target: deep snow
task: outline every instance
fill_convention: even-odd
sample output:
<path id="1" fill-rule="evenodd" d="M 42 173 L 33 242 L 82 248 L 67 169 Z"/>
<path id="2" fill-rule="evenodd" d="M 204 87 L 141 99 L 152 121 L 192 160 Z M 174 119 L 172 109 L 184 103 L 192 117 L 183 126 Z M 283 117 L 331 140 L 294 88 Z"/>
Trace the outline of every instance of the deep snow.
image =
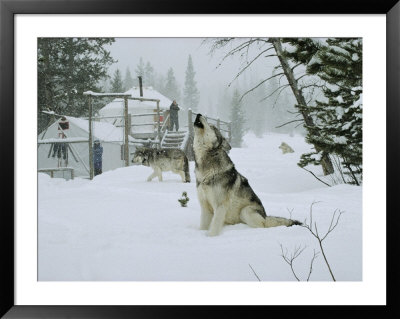
<path id="1" fill-rule="evenodd" d="M 200 210 L 195 188 L 194 163 L 190 162 L 192 183 L 188 184 L 181 183 L 179 176 L 172 173 L 163 173 L 164 182 L 146 182 L 146 178 L 152 173 L 151 169 L 143 166 L 133 166 L 114 170 L 95 177 L 93 181 L 79 178 L 67 181 L 40 173 L 38 180 L 38 220 L 39 280 L 48 281 L 257 281 L 249 264 L 262 281 L 291 281 L 296 280 L 281 256 L 281 245 L 291 253 L 298 246 L 307 247 L 294 262 L 295 271 L 301 280 L 307 279 L 313 249 L 319 251 L 318 242 L 307 229 L 298 226 L 263 229 L 254 229 L 242 224 L 225 226 L 221 235 L 217 237 L 207 237 L 205 231 L 199 230 Z M 344 211 L 337 226 L 328 236 L 323 243 L 326 255 L 337 280 L 356 281 L 362 280 L 362 187 L 343 185 L 327 187 L 296 165 L 300 155 L 311 148 L 300 135 L 292 137 L 279 134 L 268 134 L 259 139 L 251 134 L 245 136 L 244 147 L 231 149 L 230 155 L 238 171 L 248 178 L 250 184 L 262 201 L 268 215 L 288 217 L 292 209 L 292 218 L 302 221 L 309 217 L 310 205 L 318 200 L 313 209 L 313 221 L 317 223 L 319 233 L 324 234 L 329 226 L 333 212 L 337 209 Z M 310 281 L 332 280 L 323 258 L 320 254 L 314 263 Z M 284 140 L 296 152 L 284 155 L 278 147 Z M 181 207 L 178 200 L 184 190 L 190 199 L 187 207 Z"/>

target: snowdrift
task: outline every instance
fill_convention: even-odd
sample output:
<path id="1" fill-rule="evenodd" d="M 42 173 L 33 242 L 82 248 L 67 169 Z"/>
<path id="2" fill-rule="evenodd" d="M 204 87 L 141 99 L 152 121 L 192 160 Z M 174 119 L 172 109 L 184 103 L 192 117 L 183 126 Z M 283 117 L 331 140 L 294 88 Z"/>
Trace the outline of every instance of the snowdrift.
<path id="1" fill-rule="evenodd" d="M 296 280 L 281 255 L 281 245 L 289 254 L 299 247 L 306 247 L 303 252 L 294 262 L 294 268 L 300 280 L 306 280 L 314 250 L 320 251 L 318 243 L 308 230 L 299 226 L 264 229 L 255 229 L 243 224 L 225 226 L 221 235 L 217 237 L 207 237 L 204 231 L 199 230 L 200 208 L 197 198 L 193 161 L 190 165 L 192 183 L 181 183 L 179 176 L 172 173 L 163 173 L 164 182 L 146 182 L 146 177 L 152 173 L 150 167 L 134 166 L 114 170 L 95 177 L 93 181 L 79 178 L 67 181 L 39 173 L 38 196 L 38 208 L 39 280 L 44 281 L 258 281 L 256 274 L 263 281 L 291 281 Z M 337 208 L 344 212 L 337 226 L 324 241 L 325 252 L 337 281 L 362 281 L 362 187 L 343 185 L 327 187 L 296 165 L 302 153 L 309 151 L 310 147 L 301 136 L 290 137 L 286 135 L 270 134 L 259 138 L 249 134 L 245 138 L 245 146 L 231 150 L 230 155 L 238 171 L 248 178 L 250 184 L 260 198 L 268 215 L 288 217 L 302 221 L 309 220 L 310 206 L 313 202 L 319 202 L 313 206 L 313 222 L 317 223 L 319 232 L 323 235 L 329 227 L 333 213 Z M 331 277 L 321 254 L 314 263 L 310 281 L 330 281 Z M 295 153 L 283 154 L 278 147 L 283 140 L 294 149 Z M 178 201 L 183 191 L 187 192 L 189 199 L 187 207 L 181 207 Z"/>

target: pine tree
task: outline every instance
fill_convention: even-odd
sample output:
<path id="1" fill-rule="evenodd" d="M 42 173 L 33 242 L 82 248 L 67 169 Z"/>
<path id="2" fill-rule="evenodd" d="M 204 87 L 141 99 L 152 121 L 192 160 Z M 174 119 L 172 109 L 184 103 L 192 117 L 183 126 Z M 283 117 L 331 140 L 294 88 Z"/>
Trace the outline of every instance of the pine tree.
<path id="1" fill-rule="evenodd" d="M 136 68 L 135 70 L 136 76 L 137 77 L 141 76 L 143 80 L 145 76 L 145 65 L 142 57 L 140 57 L 139 63 Z"/>
<path id="2" fill-rule="evenodd" d="M 240 99 L 240 95 L 239 91 L 235 88 L 232 99 L 231 106 L 231 118 L 230 116 L 231 121 L 232 137 L 231 143 L 232 147 L 241 147 L 242 141 L 245 131 L 244 125 L 245 123 L 245 119 Z"/>
<path id="3" fill-rule="evenodd" d="M 179 101 L 180 97 L 180 95 L 178 85 L 172 67 L 168 69 L 167 76 L 164 92 L 164 93 L 166 96 L 172 100 L 176 100 Z"/>
<path id="4" fill-rule="evenodd" d="M 313 126 L 305 125 L 308 132 L 305 140 L 315 146 L 315 151 L 302 155 L 299 165 L 303 168 L 309 164 L 319 165 L 324 154 L 331 154 L 339 158 L 335 162 L 343 183 L 360 184 L 362 177 L 362 57 L 362 44 L 361 39 L 350 39 L 331 38 L 326 40 L 308 38 L 292 39 L 288 38 L 283 41 L 290 44 L 290 49 L 285 51 L 285 55 L 294 62 L 305 66 L 307 75 L 316 77 L 323 82 L 318 85 L 308 85 L 313 88 L 318 87 L 322 88 L 323 98 L 319 98 L 312 104 L 299 106 L 300 112 L 307 112 L 314 122 Z"/>
<path id="5" fill-rule="evenodd" d="M 198 103 L 199 103 L 200 95 L 196 85 L 196 81 L 194 79 L 196 73 L 195 73 L 194 69 L 191 54 L 190 56 L 189 54 L 187 67 L 185 77 L 184 97 L 183 101 L 186 108 L 190 108 L 194 111 L 197 111 Z"/>
<path id="6" fill-rule="evenodd" d="M 156 74 L 155 73 L 154 80 L 154 88 L 158 91 L 163 94 L 165 94 L 165 85 L 166 81 L 165 80 L 165 76 L 161 74 L 160 75 Z"/>
<path id="7" fill-rule="evenodd" d="M 147 62 L 144 71 L 144 85 L 146 86 L 150 86 L 154 87 L 155 81 L 154 73 L 154 69 L 150 63 L 151 62 Z"/>
<path id="8" fill-rule="evenodd" d="M 317 100 L 315 106 L 309 108 L 313 115 L 317 120 L 317 125 L 321 135 L 318 139 L 307 135 L 308 140 L 327 152 L 337 155 L 340 159 L 343 173 L 342 178 L 344 182 L 359 185 L 362 179 L 362 39 L 342 38 L 333 38 L 326 41 L 327 45 L 322 47 L 318 51 L 308 63 L 307 72 L 317 75 L 327 83 L 323 90 L 325 101 Z M 321 152 L 313 152 L 302 156 L 301 167 L 310 163 L 318 164 Z"/>
<path id="9" fill-rule="evenodd" d="M 100 81 L 108 77 L 107 72 L 108 66 L 115 62 L 106 48 L 114 42 L 114 38 L 38 38 L 38 45 L 38 129 L 41 130 L 47 125 L 48 119 L 40 112 L 46 109 L 61 114 L 66 114 L 74 116 L 83 116 L 87 115 L 87 97 L 82 94 L 86 90 L 100 91 Z M 94 108 L 99 107 L 94 102 Z"/>
<path id="10" fill-rule="evenodd" d="M 217 98 L 215 101 L 209 94 L 208 101 L 207 105 L 208 104 L 216 103 L 217 105 L 216 112 L 217 110 L 217 117 L 221 119 L 229 119 L 231 115 L 231 97 L 229 91 L 229 89 L 224 85 L 219 85 L 216 92 L 217 96 Z M 210 90 L 206 90 L 207 92 Z"/>
<path id="11" fill-rule="evenodd" d="M 123 91 L 126 91 L 130 89 L 134 86 L 134 81 L 131 74 L 129 67 L 127 67 L 123 83 Z"/>
<path id="12" fill-rule="evenodd" d="M 123 84 L 122 80 L 121 73 L 118 68 L 116 70 L 114 73 L 114 75 L 111 84 L 111 92 L 116 93 L 120 93 L 124 91 Z"/>

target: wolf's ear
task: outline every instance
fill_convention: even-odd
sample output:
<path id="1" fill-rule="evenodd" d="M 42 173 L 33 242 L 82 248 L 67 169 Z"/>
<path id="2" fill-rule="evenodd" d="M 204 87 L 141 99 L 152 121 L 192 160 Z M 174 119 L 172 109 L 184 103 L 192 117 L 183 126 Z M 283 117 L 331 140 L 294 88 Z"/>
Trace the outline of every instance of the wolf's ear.
<path id="1" fill-rule="evenodd" d="M 225 138 L 223 136 L 222 147 L 225 151 L 227 151 L 231 150 L 231 146 Z"/>
<path id="2" fill-rule="evenodd" d="M 228 152 L 230 149 L 231 151 L 231 147 L 229 143 L 221 133 L 215 126 L 211 125 L 210 125 L 211 127 L 214 131 L 217 137 L 218 142 L 222 149 Z"/>

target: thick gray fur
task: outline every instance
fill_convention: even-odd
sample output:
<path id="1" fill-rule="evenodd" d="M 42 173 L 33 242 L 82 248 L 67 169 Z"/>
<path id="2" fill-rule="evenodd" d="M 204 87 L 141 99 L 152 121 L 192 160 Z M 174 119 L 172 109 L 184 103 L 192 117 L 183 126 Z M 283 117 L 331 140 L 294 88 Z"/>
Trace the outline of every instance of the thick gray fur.
<path id="1" fill-rule="evenodd" d="M 289 226 L 300 224 L 298 221 L 279 217 L 267 216 L 266 212 L 261 201 L 251 187 L 247 179 L 237 171 L 234 164 L 227 153 L 231 148 L 228 142 L 216 127 L 207 123 L 205 118 L 198 114 L 194 123 L 195 132 L 194 143 L 195 165 L 196 183 L 198 196 L 201 208 L 201 219 L 200 228 L 208 231 L 208 235 L 213 236 L 219 235 L 224 224 L 228 224 L 245 223 L 252 227 L 272 227 L 284 225 Z"/>
<path id="2" fill-rule="evenodd" d="M 143 147 L 138 147 L 135 152 L 133 156 L 132 163 L 139 164 L 153 168 L 153 173 L 149 176 L 147 180 L 150 181 L 157 176 L 160 182 L 162 180 L 162 171 L 171 171 L 181 176 L 183 182 L 189 183 L 190 181 L 189 165 L 188 160 L 185 154 L 182 150 L 178 149 L 158 149 Z"/>

